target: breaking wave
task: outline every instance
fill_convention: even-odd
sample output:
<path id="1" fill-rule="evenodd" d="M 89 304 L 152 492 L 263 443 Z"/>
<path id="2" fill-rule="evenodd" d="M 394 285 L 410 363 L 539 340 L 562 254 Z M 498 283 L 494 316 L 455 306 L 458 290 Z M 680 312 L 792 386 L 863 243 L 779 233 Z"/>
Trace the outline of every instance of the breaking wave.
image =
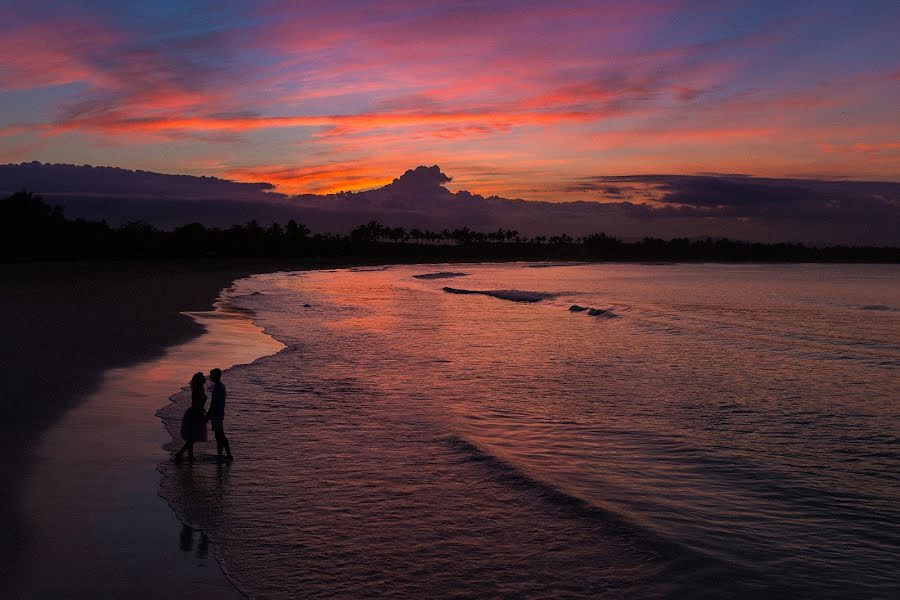
<path id="1" fill-rule="evenodd" d="M 859 306 L 859 310 L 874 311 L 900 311 L 900 309 L 884 305 L 872 304 L 874 305 L 865 305 Z"/>
<path id="2" fill-rule="evenodd" d="M 557 293 L 514 290 L 471 290 L 448 287 L 444 287 L 443 291 L 451 294 L 470 295 L 483 295 L 510 301 L 524 303 L 536 303 L 547 299 L 551 299 L 561 295 Z"/>
<path id="3" fill-rule="evenodd" d="M 452 278 L 467 276 L 469 273 L 457 272 L 437 272 L 435 273 L 429 273 L 425 274 L 413 275 L 412 277 L 417 279 L 426 280 Z"/>
<path id="4" fill-rule="evenodd" d="M 609 309 L 605 309 L 586 307 L 578 305 L 572 305 L 568 310 L 571 312 L 584 312 L 588 315 L 594 317 L 599 317 L 608 319 L 619 318 L 619 316 Z"/>
<path id="5" fill-rule="evenodd" d="M 581 266 L 589 263 L 581 262 L 566 262 L 555 262 L 535 263 L 524 265 L 524 268 L 532 268 L 536 269 L 541 268 L 566 267 L 575 266 Z"/>

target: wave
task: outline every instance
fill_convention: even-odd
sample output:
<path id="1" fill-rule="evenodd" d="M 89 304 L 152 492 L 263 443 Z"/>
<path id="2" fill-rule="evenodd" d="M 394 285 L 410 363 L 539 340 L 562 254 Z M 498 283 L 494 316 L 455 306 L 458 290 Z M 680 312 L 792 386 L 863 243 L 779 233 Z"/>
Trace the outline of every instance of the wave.
<path id="1" fill-rule="evenodd" d="M 483 295 L 510 301 L 524 303 L 534 303 L 559 296 L 561 294 L 555 293 L 530 291 L 512 290 L 471 290 L 448 287 L 444 287 L 443 291 L 451 294 L 470 295 Z"/>
<path id="2" fill-rule="evenodd" d="M 467 461 L 484 463 L 492 471 L 495 476 L 520 489 L 526 489 L 536 493 L 544 500 L 555 505 L 570 508 L 595 518 L 600 517 L 605 521 L 613 522 L 622 521 L 614 524 L 625 528 L 626 522 L 616 515 L 589 502 L 577 496 L 562 490 L 549 483 L 537 479 L 525 473 L 507 461 L 462 437 L 453 434 L 442 437 L 439 441 L 465 457 Z"/>
<path id="3" fill-rule="evenodd" d="M 216 304 L 216 310 L 208 313 L 203 314 L 215 318 L 233 318 L 235 314 L 253 318 L 256 316 L 256 310 L 269 294 L 257 291 L 246 294 L 240 294 L 228 293 L 222 294 Z"/>
<path id="4" fill-rule="evenodd" d="M 684 572 L 688 565 L 703 565 L 704 569 L 721 569 L 725 563 L 720 559 L 707 554 L 695 548 L 690 548 L 630 519 L 625 515 L 608 508 L 599 506 L 551 483 L 537 478 L 497 455 L 458 435 L 451 434 L 440 437 L 439 441 L 471 462 L 483 463 L 491 472 L 492 478 L 529 493 L 559 510 L 589 521 L 596 527 L 602 527 L 607 534 L 622 539 L 628 539 L 635 548 L 658 560 L 664 561 L 673 572 Z"/>
<path id="5" fill-rule="evenodd" d="M 872 311 L 900 311 L 900 309 L 884 305 L 864 305 L 857 307 L 861 310 Z"/>
<path id="6" fill-rule="evenodd" d="M 586 312 L 587 315 L 594 317 L 598 317 L 610 319 L 613 318 L 619 318 L 619 316 L 609 309 L 603 309 L 580 306 L 581 305 L 572 305 L 568 310 L 571 312 Z"/>
<path id="7" fill-rule="evenodd" d="M 434 273 L 431 273 L 415 275 L 412 276 L 413 278 L 425 280 L 451 278 L 467 276 L 469 273 L 457 272 L 438 272 Z"/>
<path id="8" fill-rule="evenodd" d="M 568 261 L 564 262 L 559 262 L 539 263 L 527 264 L 522 268 L 547 268 L 560 267 L 581 266 L 586 265 L 591 263 L 581 262 L 571 262 Z"/>
<path id="9" fill-rule="evenodd" d="M 269 294 L 257 291 L 245 294 L 237 294 L 230 292 L 221 296 L 218 302 L 223 307 L 236 309 L 242 311 L 246 311 L 250 310 L 247 305 L 255 307 L 259 305 L 257 301 L 262 301 L 267 298 Z"/>

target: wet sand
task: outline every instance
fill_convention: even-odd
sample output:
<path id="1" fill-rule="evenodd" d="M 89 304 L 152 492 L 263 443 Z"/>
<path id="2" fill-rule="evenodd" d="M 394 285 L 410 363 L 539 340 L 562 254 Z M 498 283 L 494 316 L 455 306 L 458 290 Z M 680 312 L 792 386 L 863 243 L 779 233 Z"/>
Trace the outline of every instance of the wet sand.
<path id="1" fill-rule="evenodd" d="M 157 597 L 200 597 L 235 598 L 241 596 L 223 579 L 213 556 L 213 541 L 183 525 L 157 492 L 159 481 L 156 463 L 169 458 L 162 445 L 171 450 L 171 439 L 154 413 L 167 396 L 182 387 L 195 370 L 244 364 L 284 348 L 240 314 L 192 313 L 192 317 L 208 330 L 199 337 L 166 350 L 162 357 L 108 371 L 85 403 L 63 416 L 43 437 L 37 449 L 37 463 L 24 488 L 24 503 L 36 544 L 19 593 L 24 597 L 127 597 L 137 593 Z M 196 445 L 197 463 L 182 462 L 179 468 L 188 476 L 195 470 L 221 472 L 241 466 L 216 464 L 214 441 Z M 235 453 L 240 455 L 240 437 L 233 435 Z"/>
<path id="2" fill-rule="evenodd" d="M 183 385 L 194 371 L 245 362 L 271 350 L 272 341 L 244 318 L 221 319 L 209 314 L 184 315 L 183 311 L 208 309 L 221 290 L 237 277 L 285 267 L 269 263 L 62 263 L 0 266 L 0 332 L 5 340 L 0 352 L 0 453 L 5 485 L 0 486 L 0 510 L 4 516 L 4 535 L 0 544 L 0 597 L 108 597 L 239 596 L 219 570 L 199 532 L 189 533 L 157 493 L 159 479 L 156 464 L 167 457 L 162 445 L 170 440 L 155 412 Z"/>

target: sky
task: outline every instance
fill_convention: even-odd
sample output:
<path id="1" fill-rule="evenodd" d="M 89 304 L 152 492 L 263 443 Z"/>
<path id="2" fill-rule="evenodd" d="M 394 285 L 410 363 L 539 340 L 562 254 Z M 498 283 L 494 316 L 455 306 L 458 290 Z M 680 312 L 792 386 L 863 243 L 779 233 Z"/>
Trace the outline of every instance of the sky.
<path id="1" fill-rule="evenodd" d="M 537 200 L 619 200 L 614 187 L 583 184 L 606 177 L 663 174 L 747 174 L 759 177 L 900 181 L 900 1 L 844 1 L 543 1 L 440 2 L 395 0 L 212 2 L 102 0 L 42 2 L 0 1 L 0 162 L 33 161 L 99 165 L 272 183 L 284 194 L 375 189 L 415 166 L 437 164 L 452 178 L 451 189 Z"/>

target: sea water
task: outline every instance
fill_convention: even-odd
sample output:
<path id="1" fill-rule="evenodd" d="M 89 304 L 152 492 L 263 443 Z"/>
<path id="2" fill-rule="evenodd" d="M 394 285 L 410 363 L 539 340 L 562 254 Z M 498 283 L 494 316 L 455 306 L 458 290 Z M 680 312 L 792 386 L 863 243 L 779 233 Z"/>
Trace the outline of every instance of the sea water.
<path id="1" fill-rule="evenodd" d="M 222 297 L 229 307 L 247 312 L 286 348 L 255 363 L 225 371 L 228 398 L 226 426 L 237 460 L 231 465 L 163 466 L 162 492 L 182 517 L 209 533 L 224 571 L 249 597 L 644 598 L 898 597 L 900 583 L 900 267 L 884 265 L 597 265 L 513 263 L 498 265 L 418 265 L 256 275 L 236 282 Z"/>

